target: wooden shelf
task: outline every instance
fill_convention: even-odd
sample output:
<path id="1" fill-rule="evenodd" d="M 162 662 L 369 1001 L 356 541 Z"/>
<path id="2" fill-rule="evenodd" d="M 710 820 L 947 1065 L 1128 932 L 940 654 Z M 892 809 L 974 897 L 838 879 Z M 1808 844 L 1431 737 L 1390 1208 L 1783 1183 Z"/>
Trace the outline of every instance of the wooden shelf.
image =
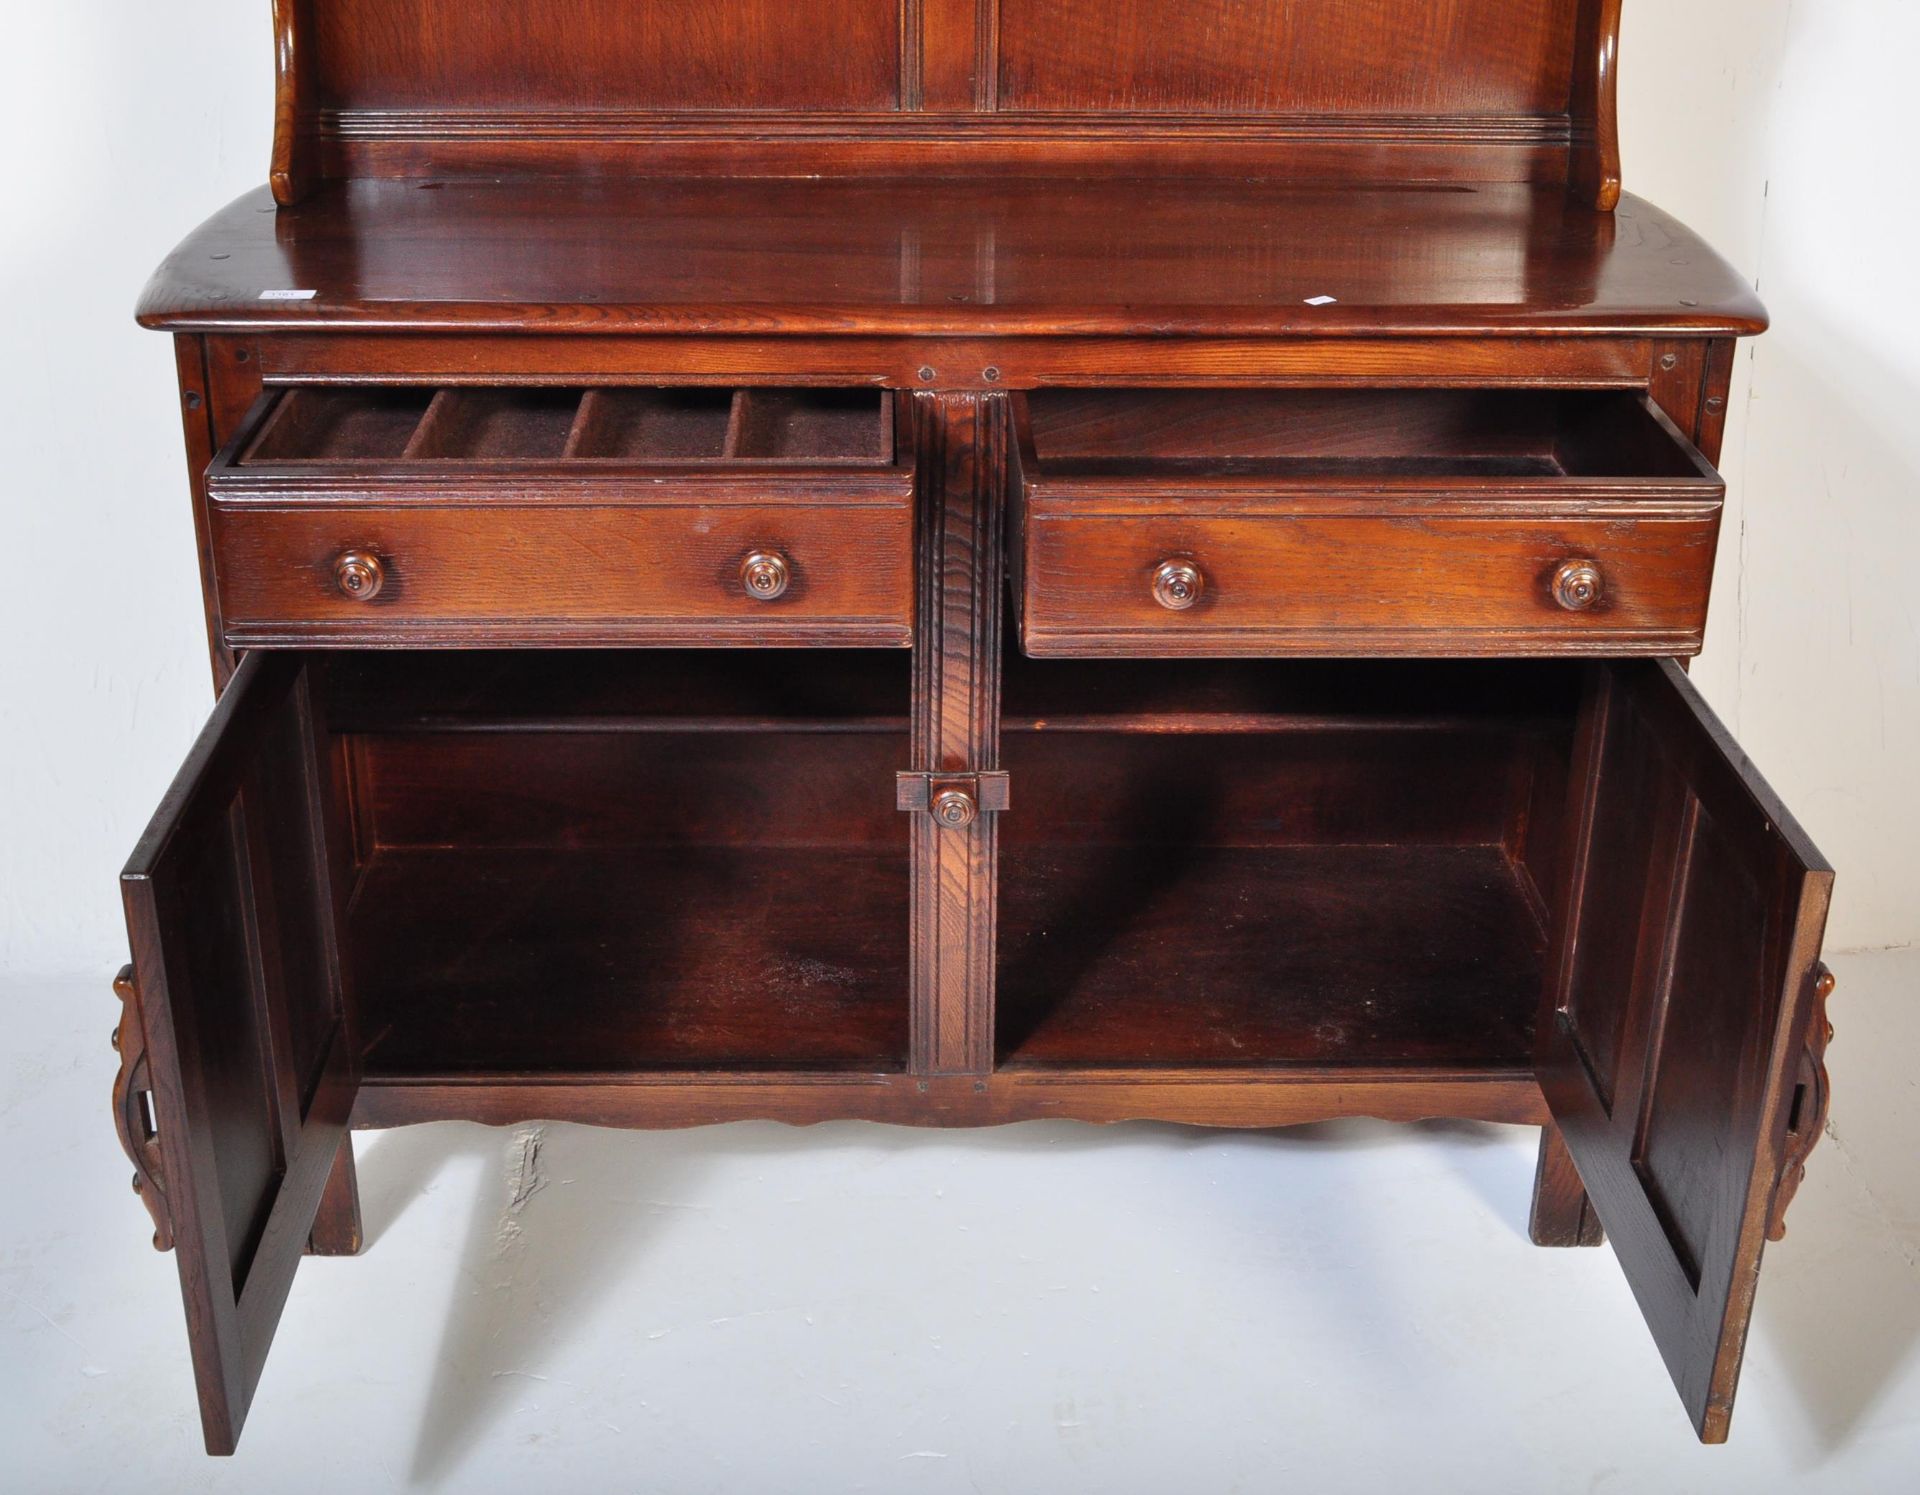
<path id="1" fill-rule="evenodd" d="M 997 1027 L 1000 1063 L 1010 1068 L 1324 1067 L 1509 1070 L 1530 1064 L 1544 937 L 1513 865 L 1500 847 L 1464 846 L 1222 848 L 1137 845 L 1121 847 L 1021 847 L 1003 856 Z"/>
<path id="2" fill-rule="evenodd" d="M 1002 729 L 1008 732 L 1189 734 L 1307 732 L 1324 730 L 1441 732 L 1474 729 L 1518 731 L 1565 728 L 1579 695 L 1579 673 L 1560 662 L 1352 661 L 1201 659 L 1034 659 L 1010 647 L 1004 661 Z M 1004 637 L 1016 638 L 1017 626 L 1009 616 Z"/>
<path id="3" fill-rule="evenodd" d="M 609 850 L 381 850 L 367 867 L 351 916 L 360 1030 L 369 1075 L 389 1080 L 467 1075 L 681 1072 L 894 1072 L 905 1067 L 908 1039 L 908 860 L 903 850 L 731 846 Z"/>
<path id="4" fill-rule="evenodd" d="M 803 655 L 767 650 L 523 650 L 338 652 L 325 658 L 330 725 L 337 731 L 396 733 L 460 733 L 895 732 L 904 738 L 909 728 L 911 658 L 901 651 L 812 649 Z"/>
<path id="5" fill-rule="evenodd" d="M 888 332 L 928 335 L 1096 334 L 1326 336 L 1443 333 L 1743 334 L 1763 330 L 1767 318 L 1750 285 L 1694 233 L 1649 203 L 1626 197 L 1617 217 L 1570 200 L 1563 186 L 1520 183 L 1396 186 L 1075 174 L 1068 188 L 1056 179 L 846 175 L 631 179 L 598 172 L 585 176 L 329 182 L 278 214 L 266 190 L 244 196 L 198 229 L 156 273 L 138 308 L 146 326 L 201 330 L 285 327 L 777 334 Z M 268 286 L 314 288 L 306 300 L 260 300 Z M 977 149 L 981 121 L 968 121 L 968 145 L 943 148 L 954 161 Z"/>

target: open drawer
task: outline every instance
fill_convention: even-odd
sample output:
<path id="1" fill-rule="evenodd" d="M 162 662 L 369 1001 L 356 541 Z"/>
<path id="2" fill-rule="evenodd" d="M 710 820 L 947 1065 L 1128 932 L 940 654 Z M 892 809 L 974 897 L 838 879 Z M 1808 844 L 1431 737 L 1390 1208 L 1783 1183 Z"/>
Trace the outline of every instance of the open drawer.
<path id="1" fill-rule="evenodd" d="M 1631 392 L 1388 390 L 1047 390 L 1026 397 L 1021 412 L 1012 573 L 1023 645 L 1030 655 L 1691 655 L 1701 646 L 1725 487 L 1713 469 L 1648 397 Z"/>
<path id="2" fill-rule="evenodd" d="M 526 643 L 906 646 L 911 641 L 913 464 L 909 429 L 885 390 L 298 387 L 269 393 L 208 471 L 209 528 L 219 615 L 228 646 Z"/>

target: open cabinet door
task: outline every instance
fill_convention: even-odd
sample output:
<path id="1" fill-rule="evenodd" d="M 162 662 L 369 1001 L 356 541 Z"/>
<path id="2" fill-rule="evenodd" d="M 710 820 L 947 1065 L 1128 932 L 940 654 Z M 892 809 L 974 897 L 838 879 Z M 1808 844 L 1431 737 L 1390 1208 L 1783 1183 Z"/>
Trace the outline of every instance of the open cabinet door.
<path id="1" fill-rule="evenodd" d="M 1774 1191 L 1779 1181 L 1808 1031 L 1832 872 L 1673 662 L 1661 660 L 1595 666 L 1579 736 L 1574 847 L 1558 907 L 1563 911 L 1538 1045 L 1540 1082 L 1583 1182 L 1703 1442 L 1725 1440 Z"/>
<path id="2" fill-rule="evenodd" d="M 243 661 L 137 848 L 121 879 L 133 954 L 130 1012 L 141 1030 L 121 1043 L 145 1043 L 139 1088 L 152 1098 L 135 1138 L 143 1157 L 158 1152 L 156 1218 L 176 1249 L 208 1452 L 232 1452 L 342 1140 L 357 1086 L 357 1051 L 347 1033 L 337 929 L 343 872 L 328 855 L 332 777 L 321 747 L 307 669 L 294 657 L 252 654 Z"/>

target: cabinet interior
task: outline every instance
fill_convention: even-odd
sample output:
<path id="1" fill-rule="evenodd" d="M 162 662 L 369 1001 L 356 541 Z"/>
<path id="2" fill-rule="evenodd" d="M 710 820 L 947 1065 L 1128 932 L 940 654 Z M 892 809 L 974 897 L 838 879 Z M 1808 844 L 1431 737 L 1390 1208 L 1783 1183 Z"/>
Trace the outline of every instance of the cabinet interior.
<path id="1" fill-rule="evenodd" d="M 1001 758 L 1015 785 L 1014 811 L 1002 819 L 996 1049 L 1007 1068 L 1357 1067 L 1402 1070 L 1523 1070 L 1530 1066 L 1581 674 L 1566 664 L 1217 661 L 1102 661 L 1009 659 Z"/>
<path id="2" fill-rule="evenodd" d="M 694 1071 L 898 1073 L 909 1048 L 910 819 L 894 808 L 893 775 L 909 766 L 910 654 L 885 651 L 663 651 L 341 653 L 315 673 L 350 809 L 355 878 L 347 925 L 349 981 L 369 1081 Z M 1373 1068 L 1405 1073 L 1524 1070 L 1529 1065 L 1582 672 L 1568 663 L 1034 661 L 1007 659 L 1001 749 L 1015 797 L 1000 826 L 997 1052 L 1002 1068 Z"/>
<path id="3" fill-rule="evenodd" d="M 893 774 L 907 766 L 910 655 L 888 651 L 518 652 L 333 655 L 322 675 L 328 721 L 349 788 L 356 876 L 348 917 L 351 985 L 369 1080 L 488 1074 L 616 1073 L 696 1070 L 885 1072 L 904 1068 L 908 1045 L 909 821 L 894 808 Z"/>

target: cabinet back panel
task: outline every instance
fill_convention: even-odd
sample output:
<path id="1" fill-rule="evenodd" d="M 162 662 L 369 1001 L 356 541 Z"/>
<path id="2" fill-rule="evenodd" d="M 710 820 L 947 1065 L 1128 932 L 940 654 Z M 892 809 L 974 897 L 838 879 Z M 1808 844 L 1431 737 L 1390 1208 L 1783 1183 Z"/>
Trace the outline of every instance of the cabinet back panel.
<path id="1" fill-rule="evenodd" d="M 714 110 L 891 109 L 898 99 L 900 31 L 899 0 L 611 0 L 516 0 L 511 4 L 475 4 L 473 0 L 313 0 L 318 101 L 333 108 L 478 110 L 707 109 Z"/>
<path id="2" fill-rule="evenodd" d="M 1490 726 L 1484 729 L 1351 731 L 1333 727 L 1282 733 L 1008 732 L 1001 763 L 1013 776 L 1014 807 L 999 828 L 1004 845 L 1196 845 L 1245 848 L 1326 845 L 1499 845 L 1507 835 L 1516 783 L 1523 783 L 1544 740 Z"/>
<path id="3" fill-rule="evenodd" d="M 770 847 L 897 847 L 904 858 L 911 824 L 894 806 L 894 774 L 909 767 L 908 738 L 903 732 L 431 732 L 357 737 L 357 785 L 371 844 L 384 849 L 434 847 L 543 849 L 755 845 Z"/>
<path id="4" fill-rule="evenodd" d="M 283 204 L 300 200 L 318 177 L 592 170 L 617 174 L 872 175 L 1195 173 L 1348 181 L 1614 181 L 1609 17 L 1604 0 L 809 0 L 281 0 L 275 191 Z"/>
<path id="5" fill-rule="evenodd" d="M 1314 113 L 1511 115 L 1565 113 L 1576 16 L 1571 0 L 1182 0 L 999 0 L 999 96 L 1002 110 L 1123 111 L 1219 114 Z"/>

